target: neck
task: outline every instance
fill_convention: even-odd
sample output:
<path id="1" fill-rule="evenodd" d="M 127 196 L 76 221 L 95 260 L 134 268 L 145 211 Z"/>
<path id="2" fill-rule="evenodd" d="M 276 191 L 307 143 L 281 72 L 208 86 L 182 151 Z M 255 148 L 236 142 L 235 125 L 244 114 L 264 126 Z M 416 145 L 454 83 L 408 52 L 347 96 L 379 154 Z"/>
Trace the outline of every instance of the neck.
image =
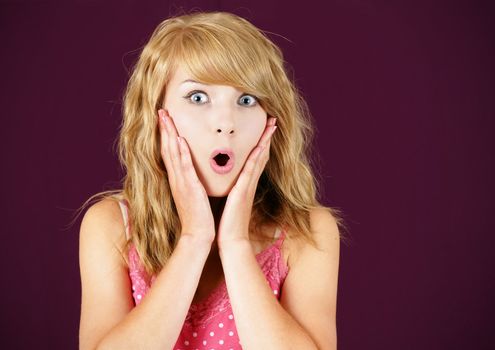
<path id="1" fill-rule="evenodd" d="M 227 197 L 208 197 L 210 204 L 215 223 L 215 228 L 217 228 L 221 218 L 226 201 Z"/>
<path id="2" fill-rule="evenodd" d="M 210 205 L 214 219 L 215 225 L 215 232 L 218 232 L 218 229 L 221 217 L 226 203 L 227 197 L 210 197 L 211 196 L 207 197 L 209 198 Z M 218 254 L 218 248 L 216 238 L 212 245 L 210 255 L 213 253 L 214 254 Z"/>

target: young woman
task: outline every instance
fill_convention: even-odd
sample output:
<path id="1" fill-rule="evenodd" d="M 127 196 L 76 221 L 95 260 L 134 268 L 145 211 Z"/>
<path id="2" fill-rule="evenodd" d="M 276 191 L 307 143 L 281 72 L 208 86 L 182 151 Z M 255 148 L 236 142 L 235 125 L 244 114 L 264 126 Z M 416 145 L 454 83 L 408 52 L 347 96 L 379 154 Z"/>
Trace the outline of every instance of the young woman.
<path id="1" fill-rule="evenodd" d="M 80 349 L 336 349 L 336 303 L 341 219 L 338 210 L 322 206 L 317 199 L 317 184 L 307 157 L 312 133 L 311 119 L 305 103 L 288 77 L 280 49 L 250 22 L 233 14 L 217 12 L 189 14 L 168 19 L 159 24 L 144 48 L 130 78 L 124 99 L 123 122 L 119 139 L 119 157 L 127 172 L 122 189 L 97 194 L 88 200 L 101 198 L 85 212 L 80 231 L 80 263 L 82 287 L 82 302 L 80 328 Z"/>

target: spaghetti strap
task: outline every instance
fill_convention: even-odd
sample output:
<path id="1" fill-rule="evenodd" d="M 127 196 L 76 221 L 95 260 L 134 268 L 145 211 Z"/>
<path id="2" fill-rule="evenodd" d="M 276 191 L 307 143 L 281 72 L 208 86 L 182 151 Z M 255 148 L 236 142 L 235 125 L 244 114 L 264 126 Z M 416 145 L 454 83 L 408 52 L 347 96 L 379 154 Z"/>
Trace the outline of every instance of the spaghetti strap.
<path id="1" fill-rule="evenodd" d="M 129 239 L 129 229 L 130 231 L 129 225 L 130 227 L 129 222 L 128 207 L 126 204 L 127 202 L 124 198 L 123 200 L 119 200 L 119 204 L 122 214 L 124 222 L 126 240 Z"/>
<path id="2" fill-rule="evenodd" d="M 274 238 L 277 239 L 275 243 L 274 244 L 279 250 L 285 238 L 285 232 L 284 230 L 277 227 L 275 231 Z"/>

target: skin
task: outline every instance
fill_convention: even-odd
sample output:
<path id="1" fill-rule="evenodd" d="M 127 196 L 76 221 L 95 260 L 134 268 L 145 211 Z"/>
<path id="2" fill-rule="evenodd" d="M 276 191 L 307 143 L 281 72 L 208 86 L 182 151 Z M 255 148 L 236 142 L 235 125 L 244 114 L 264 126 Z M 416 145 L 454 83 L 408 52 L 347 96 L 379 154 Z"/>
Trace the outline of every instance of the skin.
<path id="1" fill-rule="evenodd" d="M 209 107 L 212 111 L 199 114 L 200 117 L 218 118 L 219 123 L 232 118 L 234 134 L 215 133 L 207 128 L 197 135 L 205 141 L 194 147 L 195 163 L 188 142 L 196 145 L 187 132 L 196 125 L 177 128 L 179 114 L 170 116 L 165 108 L 158 111 L 161 140 L 161 154 L 165 164 L 170 185 L 186 237 L 183 244 L 179 244 L 170 261 L 164 268 L 144 301 L 134 308 L 128 269 L 121 256 L 125 242 L 117 248 L 116 242 L 122 239 L 122 213 L 114 201 L 103 201 L 94 205 L 87 213 L 81 225 L 80 257 L 83 298 L 81 309 L 80 349 L 104 348 L 153 347 L 171 348 L 189 307 L 190 293 L 186 303 L 183 295 L 197 285 L 198 275 L 202 273 L 194 300 L 199 301 L 210 292 L 219 270 L 224 273 L 238 333 L 245 349 L 336 349 L 336 334 L 335 317 L 339 248 L 339 233 L 336 223 L 327 211 L 311 211 L 310 225 L 319 246 L 324 249 L 316 251 L 308 244 L 295 247 L 282 295 L 278 302 L 257 261 L 249 241 L 248 225 L 257 183 L 269 157 L 270 140 L 276 128 L 273 117 L 266 120 L 258 139 L 249 146 L 245 157 L 241 156 L 242 169 L 233 171 L 235 180 L 229 185 L 227 180 L 208 176 L 201 158 L 203 145 L 208 147 L 214 133 L 221 140 L 228 140 L 237 155 L 242 153 L 243 144 L 235 142 L 242 131 L 237 123 L 243 107 L 234 108 L 229 100 L 218 100 L 212 92 L 208 92 L 213 102 Z M 204 263 L 210 244 L 219 244 L 221 260 L 219 264 L 210 258 Z M 228 87 L 214 86 L 224 93 Z M 180 132 L 182 143 L 176 140 Z"/>
<path id="2" fill-rule="evenodd" d="M 207 85 L 183 81 L 194 78 L 184 66 L 179 66 L 172 75 L 166 89 L 163 106 L 172 119 L 178 134 L 186 140 L 190 149 L 192 161 L 197 174 L 209 197 L 226 197 L 234 185 L 250 153 L 259 142 L 267 123 L 267 114 L 252 95 L 247 95 L 231 86 L 215 85 Z M 213 150 L 222 147 L 227 147 L 232 149 L 235 155 L 235 164 L 233 169 L 230 173 L 221 175 L 214 172 L 210 165 L 210 156 Z M 200 91 L 189 97 L 183 98 L 195 89 Z M 217 201 L 213 200 L 213 205 Z"/>
<path id="3" fill-rule="evenodd" d="M 335 290 L 336 281 L 332 280 L 333 289 L 324 284 L 329 278 L 318 278 L 312 272 L 321 270 L 322 266 L 336 266 L 335 262 L 316 255 L 313 251 L 299 255 L 297 268 L 293 265 L 284 283 L 285 289 L 280 304 L 276 299 L 255 257 L 250 240 L 249 225 L 254 197 L 259 179 L 269 158 L 270 140 L 276 129 L 274 118 L 270 118 L 264 123 L 260 123 L 261 133 L 255 128 L 244 130 L 238 126 L 244 122 L 241 118 L 249 107 L 237 106 L 239 91 L 227 86 L 211 86 L 209 93 L 212 102 L 189 109 L 192 113 L 199 109 L 197 126 L 194 118 L 183 124 L 179 114 L 169 116 L 165 110 L 157 111 L 166 124 L 166 132 L 161 127 L 162 143 L 162 152 L 172 192 L 182 224 L 186 224 L 185 234 L 200 240 L 206 237 L 218 245 L 218 253 L 213 249 L 205 263 L 193 302 L 202 301 L 221 280 L 225 279 L 233 312 L 236 316 L 236 327 L 246 349 L 286 348 L 309 349 L 329 349 L 334 336 L 328 341 L 330 320 L 334 324 L 334 302 L 328 307 L 328 290 Z M 228 141 L 235 152 L 240 153 L 243 165 L 231 175 L 224 178 L 217 174 L 211 175 L 201 156 L 209 160 L 209 150 L 205 152 L 211 140 Z M 316 331 L 325 346 L 318 346 L 307 329 Z M 315 291 L 323 291 L 318 300 L 314 299 L 315 292 L 308 293 L 307 286 L 314 286 Z M 236 137 L 251 143 L 247 145 L 237 142 Z M 190 139 L 194 130 L 199 141 Z M 177 96 L 168 85 L 170 95 Z M 211 194 L 228 194 L 217 198 Z M 302 321 L 306 321 L 307 327 L 301 326 Z M 193 151 L 196 159 L 193 166 Z M 305 308 L 299 309 L 302 302 Z M 254 110 L 253 117 L 258 116 Z M 294 305 L 292 299 L 298 300 Z"/>
<path id="4" fill-rule="evenodd" d="M 219 252 L 233 242 L 245 241 L 249 242 L 249 224 L 254 196 L 259 178 L 268 160 L 271 136 L 276 129 L 276 118 L 267 118 L 267 114 L 252 95 L 248 95 L 233 87 L 222 85 L 207 85 L 196 82 L 183 82 L 194 78 L 184 66 L 178 66 L 170 78 L 162 104 L 163 108 L 158 111 L 161 120 L 162 157 L 166 166 L 173 196 L 183 228 L 182 235 L 189 234 L 200 240 L 211 242 L 212 248 L 202 276 L 205 293 L 222 278 L 222 269 Z M 210 167 L 210 156 L 212 151 L 221 147 L 231 148 L 235 155 L 235 166 L 229 174 L 218 174 Z M 200 295 L 203 285 L 201 281 L 198 288 Z"/>

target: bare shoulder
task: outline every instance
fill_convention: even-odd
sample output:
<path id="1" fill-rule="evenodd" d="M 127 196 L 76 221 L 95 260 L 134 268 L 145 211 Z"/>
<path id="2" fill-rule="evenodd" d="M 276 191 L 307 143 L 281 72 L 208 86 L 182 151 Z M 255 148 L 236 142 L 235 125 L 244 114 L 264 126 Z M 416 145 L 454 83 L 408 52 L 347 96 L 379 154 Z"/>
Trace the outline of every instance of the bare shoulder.
<path id="1" fill-rule="evenodd" d="M 337 222 L 329 210 L 324 207 L 320 207 L 311 211 L 310 216 L 310 231 L 316 243 L 316 247 L 304 240 L 296 239 L 291 239 L 289 272 L 285 280 L 280 302 L 282 306 L 301 326 L 312 340 L 318 349 L 337 349 L 336 316 L 336 303 L 338 278 L 340 237 Z"/>
<path id="2" fill-rule="evenodd" d="M 289 267 L 294 266 L 299 258 L 304 254 L 319 253 L 330 253 L 339 255 L 340 239 L 340 233 L 338 227 L 336 218 L 331 214 L 330 210 L 324 207 L 319 207 L 314 209 L 310 213 L 310 224 L 311 232 L 316 244 L 316 248 L 303 239 L 293 239 L 289 240 L 286 250 L 288 263 Z"/>
<path id="3" fill-rule="evenodd" d="M 84 243 L 97 244 L 104 247 L 114 247 L 122 254 L 125 243 L 125 228 L 121 210 L 117 201 L 106 198 L 92 205 L 86 212 L 81 223 L 80 238 L 80 244 Z"/>
<path id="4" fill-rule="evenodd" d="M 119 204 L 115 200 L 105 199 L 90 207 L 86 212 L 81 223 L 80 236 L 79 257 L 82 291 L 80 329 L 79 328 L 80 349 L 94 349 L 102 337 L 113 327 L 120 322 L 133 307 L 133 303 L 127 266 L 123 258 L 122 251 L 125 241 L 124 224 Z"/>
<path id="5" fill-rule="evenodd" d="M 338 227 L 336 218 L 331 214 L 330 210 L 324 207 L 320 207 L 311 211 L 310 216 L 310 224 L 312 232 L 317 243 L 320 247 L 322 249 L 334 248 L 336 243 L 337 245 L 340 241 L 340 235 Z"/>

